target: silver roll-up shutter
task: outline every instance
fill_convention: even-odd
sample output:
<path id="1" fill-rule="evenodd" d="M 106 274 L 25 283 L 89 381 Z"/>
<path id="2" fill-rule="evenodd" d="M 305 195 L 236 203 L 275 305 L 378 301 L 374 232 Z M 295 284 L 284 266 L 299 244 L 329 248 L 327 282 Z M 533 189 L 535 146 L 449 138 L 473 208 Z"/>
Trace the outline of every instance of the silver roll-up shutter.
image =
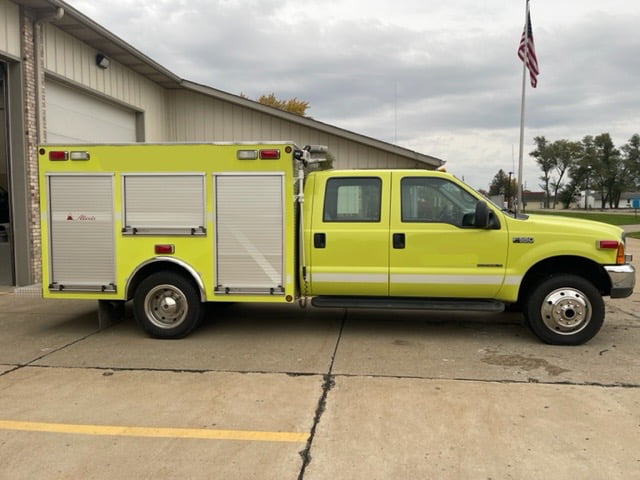
<path id="1" fill-rule="evenodd" d="M 223 174 L 214 176 L 216 224 L 216 293 L 234 293 L 281 294 L 284 290 L 283 286 L 284 256 L 284 225 L 283 176 L 279 174 Z"/>
<path id="2" fill-rule="evenodd" d="M 81 291 L 115 291 L 115 264 L 113 208 L 113 175 L 55 175 L 48 175 L 50 264 L 51 289 Z"/>

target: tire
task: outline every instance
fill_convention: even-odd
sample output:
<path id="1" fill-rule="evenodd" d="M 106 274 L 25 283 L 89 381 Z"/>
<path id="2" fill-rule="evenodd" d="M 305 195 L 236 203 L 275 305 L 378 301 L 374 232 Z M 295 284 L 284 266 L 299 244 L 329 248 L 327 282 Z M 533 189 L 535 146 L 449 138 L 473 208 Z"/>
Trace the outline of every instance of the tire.
<path id="1" fill-rule="evenodd" d="M 175 272 L 157 272 L 144 279 L 137 288 L 134 297 L 134 312 L 136 320 L 149 335 L 155 338 L 170 339 L 182 338 L 189 334 L 200 323 L 203 312 L 203 308 L 197 288 L 190 280 Z"/>
<path id="2" fill-rule="evenodd" d="M 605 313 L 604 302 L 597 288 L 590 282 L 578 276 L 565 274 L 550 277 L 539 282 L 525 302 L 524 309 L 524 314 L 530 328 L 537 337 L 546 343 L 556 345 L 581 345 L 595 336 L 603 325 Z"/>

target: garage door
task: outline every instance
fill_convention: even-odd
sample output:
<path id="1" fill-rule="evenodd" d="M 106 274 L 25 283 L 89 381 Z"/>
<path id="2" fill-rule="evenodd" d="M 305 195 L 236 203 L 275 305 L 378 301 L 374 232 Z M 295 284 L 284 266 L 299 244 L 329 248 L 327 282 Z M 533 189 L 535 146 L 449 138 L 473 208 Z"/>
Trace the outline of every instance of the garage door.
<path id="1" fill-rule="evenodd" d="M 81 143 L 90 142 L 107 143 L 136 142 L 136 112 L 87 94 L 76 88 L 71 88 L 56 82 L 46 81 L 47 143 Z"/>

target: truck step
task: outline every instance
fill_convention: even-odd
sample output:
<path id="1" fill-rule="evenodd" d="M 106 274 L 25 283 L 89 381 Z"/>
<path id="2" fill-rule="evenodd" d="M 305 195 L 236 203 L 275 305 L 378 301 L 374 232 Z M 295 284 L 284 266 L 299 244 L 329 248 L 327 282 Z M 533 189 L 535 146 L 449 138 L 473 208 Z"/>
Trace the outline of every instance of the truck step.
<path id="1" fill-rule="evenodd" d="M 491 300 L 465 299 L 427 299 L 400 297 L 401 298 L 385 297 L 358 297 L 336 296 L 319 296 L 312 298 L 311 303 L 314 307 L 329 308 L 363 308 L 386 309 L 403 309 L 436 310 L 476 311 L 491 312 L 503 312 L 506 305 L 502 302 Z"/>

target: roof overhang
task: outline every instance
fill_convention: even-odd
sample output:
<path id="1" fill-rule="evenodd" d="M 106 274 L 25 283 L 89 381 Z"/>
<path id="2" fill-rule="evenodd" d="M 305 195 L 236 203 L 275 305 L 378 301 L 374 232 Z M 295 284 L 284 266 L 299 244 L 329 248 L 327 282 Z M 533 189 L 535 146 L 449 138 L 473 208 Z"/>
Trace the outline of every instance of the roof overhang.
<path id="1" fill-rule="evenodd" d="M 50 22 L 64 32 L 80 40 L 93 48 L 98 52 L 140 74 L 165 88 L 179 88 L 181 79 L 177 76 L 136 49 L 94 21 L 63 1 L 57 0 L 10 0 L 22 6 L 35 18 L 43 18 L 52 16 L 59 7 L 65 11 L 61 19 Z"/>

